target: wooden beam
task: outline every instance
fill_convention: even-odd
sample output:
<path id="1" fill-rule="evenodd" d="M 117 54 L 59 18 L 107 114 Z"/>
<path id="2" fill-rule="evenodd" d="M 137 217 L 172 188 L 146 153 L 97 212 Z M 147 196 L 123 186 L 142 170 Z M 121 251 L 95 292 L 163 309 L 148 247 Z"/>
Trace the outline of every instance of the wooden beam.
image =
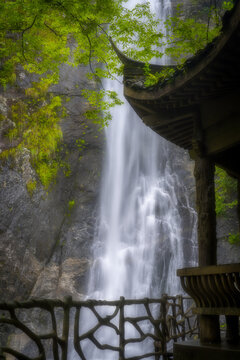
<path id="1" fill-rule="evenodd" d="M 189 139 L 190 140 L 192 138 L 193 134 L 193 129 L 190 129 L 186 131 L 180 135 L 176 135 L 171 137 L 174 143 L 175 140 L 176 142 L 179 141 L 179 142 L 184 141 Z"/>
<path id="2" fill-rule="evenodd" d="M 158 110 L 153 114 L 147 115 L 142 117 L 143 122 L 150 126 L 164 126 L 172 124 L 193 117 L 194 113 L 194 111 L 193 110 L 184 112 L 180 111 L 172 111 Z"/>
<path id="3" fill-rule="evenodd" d="M 154 130 L 165 133 L 170 133 L 176 134 L 176 133 L 181 137 L 185 130 L 193 129 L 193 124 L 192 119 L 189 119 L 189 120 L 178 122 L 171 124 L 163 126 L 163 125 L 158 126 L 154 127 Z"/>
<path id="4" fill-rule="evenodd" d="M 180 141 L 182 142 L 179 141 L 179 145 L 181 147 L 184 149 L 189 150 L 189 152 L 192 148 L 192 142 L 188 140 L 184 141 Z"/>
<path id="5" fill-rule="evenodd" d="M 149 105 L 144 103 L 145 102 L 138 102 L 134 101 L 131 99 L 130 98 L 129 102 L 131 106 L 135 109 L 138 108 L 145 111 L 148 114 L 156 114 L 156 110 L 154 110 L 154 106 L 153 104 Z"/>
<path id="6" fill-rule="evenodd" d="M 240 142 L 240 114 L 232 114 L 232 117 L 229 113 L 230 116 L 224 121 L 216 123 L 215 125 L 205 130 L 205 134 L 204 139 L 206 151 L 207 155 L 212 155 L 223 151 L 236 145 Z"/>
<path id="7" fill-rule="evenodd" d="M 234 114 L 240 114 L 239 104 L 240 94 L 240 90 L 231 89 L 230 91 L 215 98 L 205 98 L 202 102 L 200 106 L 201 112 L 202 125 L 204 132 L 209 132 L 207 131 L 213 132 L 218 129 L 220 124 L 225 122 L 229 124 Z M 212 125 L 214 127 L 211 129 Z"/>
<path id="8" fill-rule="evenodd" d="M 233 263 L 233 264 L 213 265 L 207 266 L 191 267 L 180 269 L 177 270 L 177 275 L 180 276 L 193 276 L 208 275 L 225 274 L 230 273 L 228 274 L 235 273 L 240 273 L 240 263 Z"/>

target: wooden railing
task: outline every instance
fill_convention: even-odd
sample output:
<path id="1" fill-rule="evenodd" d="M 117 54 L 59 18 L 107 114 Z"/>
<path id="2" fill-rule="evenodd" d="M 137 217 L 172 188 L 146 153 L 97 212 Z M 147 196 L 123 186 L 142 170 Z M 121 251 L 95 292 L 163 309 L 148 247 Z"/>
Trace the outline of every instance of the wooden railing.
<path id="1" fill-rule="evenodd" d="M 172 355 L 168 344 L 190 337 L 198 331 L 196 316 L 192 313 L 191 299 L 182 296 L 170 297 L 166 295 L 159 299 L 152 299 L 128 300 L 123 297 L 115 301 L 90 300 L 84 301 L 73 301 L 71 297 L 67 298 L 63 301 L 59 300 L 31 300 L 24 302 L 0 303 L 0 326 L 5 327 L 7 331 L 13 334 L 13 338 L 18 333 L 24 334 L 37 350 L 35 355 L 29 353 L 24 348 L 16 349 L 9 340 L 1 344 L 0 351 L 0 359 L 5 359 L 5 355 L 9 354 L 20 360 L 44 360 L 50 357 L 46 354 L 51 343 L 51 358 L 55 360 L 66 360 L 70 349 L 74 348 L 80 359 L 88 360 L 84 345 L 88 339 L 97 349 L 117 352 L 119 360 L 138 360 L 151 357 L 155 359 L 170 359 Z M 130 344 L 143 343 L 148 338 L 151 348 L 147 353 L 135 356 L 127 356 L 126 347 Z M 111 328 L 118 340 L 118 345 L 101 343 L 96 333 L 104 327 Z M 81 322 L 87 322 L 93 314 L 95 321 L 84 333 L 81 329 Z M 136 335 L 133 339 L 125 335 L 127 326 L 132 326 L 135 330 Z M 136 309 L 134 317 L 129 310 L 130 306 L 141 307 L 140 316 Z M 72 334 L 71 333 L 72 324 L 74 324 Z M 43 328 L 50 325 L 50 329 Z M 36 320 L 36 310 L 38 315 Z M 48 314 L 48 320 L 45 319 Z M 46 342 L 48 347 L 46 351 Z"/>

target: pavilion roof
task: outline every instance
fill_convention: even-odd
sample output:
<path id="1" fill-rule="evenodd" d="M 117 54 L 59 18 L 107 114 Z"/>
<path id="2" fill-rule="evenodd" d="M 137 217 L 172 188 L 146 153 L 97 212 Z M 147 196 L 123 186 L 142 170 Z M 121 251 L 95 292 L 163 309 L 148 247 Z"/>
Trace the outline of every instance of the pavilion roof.
<path id="1" fill-rule="evenodd" d="M 186 149 L 200 151 L 204 148 L 204 152 L 208 155 L 215 155 L 228 148 L 240 143 L 240 112 L 239 108 L 240 102 L 240 1 L 236 1 L 233 10 L 226 13 L 223 19 L 223 25 L 221 34 L 193 57 L 187 60 L 182 70 L 176 69 L 174 76 L 168 81 L 161 82 L 151 87 L 144 86 L 144 80 L 143 63 L 130 59 L 115 47 L 117 53 L 124 66 L 124 95 L 128 101 L 146 125 L 168 140 Z M 239 123 L 239 128 L 234 128 L 235 135 L 231 133 L 231 139 L 228 144 L 221 145 L 219 140 L 215 147 L 216 139 L 211 134 L 222 129 L 223 133 L 217 135 L 218 139 L 227 135 L 225 131 L 226 123 L 232 109 L 235 115 L 231 121 Z M 150 65 L 152 71 L 161 71 L 162 65 Z M 234 104 L 229 99 L 230 97 L 234 99 Z M 222 109 L 225 101 L 226 107 Z"/>

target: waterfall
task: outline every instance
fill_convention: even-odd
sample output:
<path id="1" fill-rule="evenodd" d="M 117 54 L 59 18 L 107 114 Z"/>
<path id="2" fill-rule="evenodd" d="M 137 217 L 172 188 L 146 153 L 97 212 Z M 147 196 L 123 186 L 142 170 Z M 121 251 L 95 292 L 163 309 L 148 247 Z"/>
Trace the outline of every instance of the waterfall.
<path id="1" fill-rule="evenodd" d="M 174 154 L 182 155 L 182 151 L 159 136 L 143 124 L 127 103 L 120 108 L 115 108 L 113 112 L 113 120 L 106 132 L 106 150 L 100 204 L 100 212 L 94 244 L 94 262 L 91 273 L 89 287 L 89 297 L 96 299 L 116 299 L 123 295 L 128 298 L 159 297 L 164 293 L 173 295 L 182 292 L 179 281 L 176 276 L 176 269 L 183 266 L 185 262 L 183 251 L 182 234 L 183 220 L 179 211 L 179 206 L 186 208 L 188 203 L 185 197 L 185 204 L 180 204 L 178 194 L 186 195 L 186 191 L 176 171 L 176 164 L 174 164 Z M 194 229 L 196 220 L 194 210 L 189 207 L 188 211 Z"/>
<path id="2" fill-rule="evenodd" d="M 112 112 L 113 119 L 106 131 L 106 146 L 100 198 L 99 215 L 96 226 L 96 232 L 93 251 L 94 259 L 89 281 L 88 298 L 105 300 L 117 299 L 121 296 L 128 298 L 142 298 L 146 297 L 159 298 L 164 293 L 174 295 L 182 292 L 179 282 L 176 276 L 176 269 L 186 265 L 193 265 L 184 257 L 183 244 L 183 233 L 184 221 L 181 213 L 186 214 L 188 224 L 192 231 L 188 233 L 188 258 L 194 261 L 193 251 L 190 245 L 194 245 L 195 237 L 196 218 L 195 211 L 190 207 L 186 190 L 178 170 L 183 168 L 179 162 L 185 155 L 184 151 L 166 141 L 144 125 L 127 103 L 120 107 L 116 107 Z M 164 19 L 171 10 L 171 1 L 152 0 L 152 8 Z M 88 359 L 115 359 L 113 353 L 100 355 L 88 349 L 87 352 L 92 353 Z M 121 96 L 123 86 L 116 83 L 106 83 L 106 89 L 110 87 Z M 133 0 L 128 2 L 128 6 L 135 5 Z M 102 334 L 103 338 L 112 335 Z"/>
<path id="3" fill-rule="evenodd" d="M 194 245 L 196 218 L 194 210 L 188 204 L 187 193 L 176 169 L 175 156 L 184 157 L 183 151 L 165 140 L 144 125 L 129 105 L 125 102 L 121 107 L 116 107 L 112 112 L 113 119 L 106 131 L 106 148 L 101 190 L 99 215 L 94 243 L 94 260 L 89 283 L 88 297 L 99 299 L 115 299 L 123 295 L 130 298 L 151 296 L 157 297 L 166 292 L 173 295 L 182 291 L 176 276 L 176 269 L 184 265 L 186 261 L 184 258 L 182 237 L 183 220 L 178 207 L 187 208 L 189 221 L 193 229 L 191 239 Z M 164 20 L 171 12 L 171 0 L 152 0 L 152 9 Z M 114 89 L 122 98 L 122 85 L 109 80 L 105 87 Z M 130 0 L 127 5 L 130 7 L 139 1 Z M 166 63 L 168 59 L 164 58 L 162 62 Z M 181 202 L 178 198 L 181 193 Z"/>

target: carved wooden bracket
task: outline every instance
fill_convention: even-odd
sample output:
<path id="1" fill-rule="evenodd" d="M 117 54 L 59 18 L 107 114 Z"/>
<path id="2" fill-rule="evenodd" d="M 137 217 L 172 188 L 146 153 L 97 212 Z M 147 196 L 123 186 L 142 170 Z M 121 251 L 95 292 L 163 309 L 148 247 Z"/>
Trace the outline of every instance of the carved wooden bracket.
<path id="1" fill-rule="evenodd" d="M 196 308 L 192 311 L 197 314 L 212 315 L 240 315 L 240 264 L 228 264 L 226 265 L 221 265 L 209 266 L 194 268 L 187 268 L 178 270 L 177 274 L 180 276 L 183 289 L 193 298 L 196 304 Z"/>
<path id="2" fill-rule="evenodd" d="M 194 299 L 196 306 L 193 310 L 194 313 L 200 315 L 200 343 L 217 343 L 221 342 L 219 320 L 219 315 L 225 315 L 226 319 L 226 339 L 229 344 L 239 344 L 240 340 L 239 333 L 240 299 L 240 263 L 238 264 L 214 265 L 195 268 L 189 268 L 181 269 L 177 271 L 178 276 L 180 276 L 183 289 Z"/>

